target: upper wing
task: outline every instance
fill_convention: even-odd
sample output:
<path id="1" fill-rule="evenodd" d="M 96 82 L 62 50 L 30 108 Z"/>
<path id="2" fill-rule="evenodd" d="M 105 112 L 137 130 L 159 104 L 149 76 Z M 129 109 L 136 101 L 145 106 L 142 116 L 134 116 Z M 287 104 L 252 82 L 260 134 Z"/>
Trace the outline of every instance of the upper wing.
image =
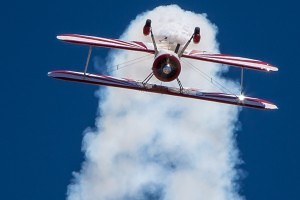
<path id="1" fill-rule="evenodd" d="M 258 60 L 228 55 L 222 54 L 212 54 L 204 53 L 200 51 L 196 50 L 191 50 L 191 51 L 184 54 L 181 56 L 183 57 L 200 60 L 230 65 L 240 67 L 264 71 L 278 71 L 278 68 L 268 63 Z"/>
<path id="2" fill-rule="evenodd" d="M 114 48 L 138 51 L 150 53 L 155 53 L 154 48 L 152 44 L 148 43 L 133 41 L 125 41 L 117 39 L 112 39 L 99 37 L 83 35 L 75 34 L 63 34 L 57 36 L 57 39 L 68 42 L 86 45 L 97 46 L 101 47 Z"/>

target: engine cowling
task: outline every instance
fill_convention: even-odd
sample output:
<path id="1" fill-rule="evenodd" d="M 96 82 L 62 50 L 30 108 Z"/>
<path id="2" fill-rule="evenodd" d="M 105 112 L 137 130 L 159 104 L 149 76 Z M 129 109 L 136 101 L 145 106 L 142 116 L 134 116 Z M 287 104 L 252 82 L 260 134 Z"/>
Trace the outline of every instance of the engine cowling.
<path id="1" fill-rule="evenodd" d="M 181 65 L 178 56 L 174 52 L 163 50 L 161 50 L 156 56 L 152 67 L 153 73 L 158 80 L 165 82 L 169 82 L 175 80 L 179 75 L 181 71 Z"/>

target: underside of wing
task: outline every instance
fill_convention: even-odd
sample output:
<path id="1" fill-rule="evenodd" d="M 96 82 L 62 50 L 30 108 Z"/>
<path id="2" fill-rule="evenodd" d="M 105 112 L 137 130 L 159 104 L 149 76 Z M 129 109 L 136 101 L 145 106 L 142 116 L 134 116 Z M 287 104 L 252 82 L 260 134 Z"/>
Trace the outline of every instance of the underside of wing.
<path id="1" fill-rule="evenodd" d="M 112 48 L 123 49 L 137 51 L 145 52 L 150 53 L 155 53 L 154 48 L 152 44 L 151 43 L 147 43 L 134 41 L 125 41 L 117 39 L 112 39 L 100 37 L 90 36 L 86 35 L 72 34 L 63 34 L 57 36 L 57 39 L 67 42 L 85 45 L 101 47 Z"/>
<path id="2" fill-rule="evenodd" d="M 229 55 L 223 54 L 211 54 L 196 50 L 190 50 L 192 51 L 186 53 L 182 55 L 182 57 L 194 59 L 211 62 L 224 64 L 239 67 L 263 71 L 278 71 L 278 68 L 268 63 L 258 60 Z"/>

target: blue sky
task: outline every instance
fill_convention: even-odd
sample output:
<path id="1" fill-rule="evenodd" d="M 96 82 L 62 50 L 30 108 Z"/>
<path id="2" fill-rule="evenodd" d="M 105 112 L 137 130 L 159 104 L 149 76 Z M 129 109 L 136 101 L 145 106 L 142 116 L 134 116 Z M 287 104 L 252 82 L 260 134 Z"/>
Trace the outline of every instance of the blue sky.
<path id="1" fill-rule="evenodd" d="M 241 130 L 237 132 L 237 143 L 244 163 L 239 168 L 245 172 L 245 178 L 240 181 L 241 187 L 240 193 L 248 199 L 262 200 L 267 199 L 285 199 L 294 200 L 299 199 L 300 181 L 299 141 L 300 141 L 298 94 L 299 86 L 299 27 L 298 5 L 292 1 L 276 2 L 267 0 L 263 2 L 256 0 L 245 2 L 235 0 L 229 1 L 139 1 L 127 1 L 107 2 L 89 0 L 85 1 L 33 1 L 7 2 L 2 4 L 1 12 L 1 56 L 0 63 L 2 75 L 1 80 L 2 96 L 1 100 L 2 110 L 1 120 L 0 149 L 2 159 L 0 167 L 1 175 L 1 199 L 65 199 L 66 189 L 72 177 L 72 171 L 78 171 L 84 158 L 80 148 L 84 129 L 94 124 L 98 100 L 93 96 L 97 87 L 56 81 L 47 77 L 47 72 L 56 69 L 70 69 L 77 70 L 84 65 L 87 49 L 80 46 L 63 44 L 54 37 L 61 33 L 82 33 L 117 38 L 137 14 L 160 5 L 175 3 L 185 9 L 200 13 L 207 13 L 210 20 L 219 27 L 218 39 L 221 52 L 265 60 L 279 67 L 279 72 L 268 74 L 250 71 L 246 73 L 246 89 L 251 95 L 265 98 L 277 103 L 280 109 L 276 111 L 263 111 L 244 108 L 240 116 Z M 105 57 L 107 50 L 99 48 L 97 55 Z"/>

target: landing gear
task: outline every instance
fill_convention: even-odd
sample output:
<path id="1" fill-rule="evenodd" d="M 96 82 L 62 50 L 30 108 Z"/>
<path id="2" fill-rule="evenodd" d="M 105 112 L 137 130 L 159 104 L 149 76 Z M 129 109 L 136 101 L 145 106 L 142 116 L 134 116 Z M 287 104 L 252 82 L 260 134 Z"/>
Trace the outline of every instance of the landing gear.
<path id="1" fill-rule="evenodd" d="M 195 27 L 194 33 L 193 34 L 186 44 L 185 45 L 178 55 L 179 59 L 181 57 L 186 49 L 189 45 L 192 39 L 194 40 L 192 41 L 196 44 L 199 43 L 201 37 L 200 34 L 200 29 L 199 27 Z"/>
<path id="2" fill-rule="evenodd" d="M 152 30 L 151 24 L 151 20 L 149 19 L 147 19 L 145 24 L 143 30 L 144 35 L 149 35 L 150 33 L 152 41 L 154 47 L 155 53 L 156 56 L 158 52 L 158 51 L 156 43 L 154 37 Z"/>
<path id="3" fill-rule="evenodd" d="M 143 29 L 143 33 L 145 36 L 150 35 L 152 40 L 153 46 L 154 48 L 155 58 L 152 69 L 153 70 L 145 79 L 142 83 L 145 87 L 147 83 L 154 75 L 154 76 L 161 81 L 165 82 L 169 82 L 172 81 L 176 79 L 179 86 L 180 92 L 182 94 L 184 89 L 181 82 L 178 77 L 180 73 L 181 69 L 180 57 L 183 55 L 187 47 L 188 47 L 192 40 L 193 40 L 194 43 L 199 43 L 201 37 L 200 34 L 200 28 L 198 27 L 195 28 L 194 32 L 190 38 L 181 50 L 180 49 L 180 44 L 178 43 L 174 51 L 174 53 L 168 50 L 158 50 L 152 30 L 151 24 L 151 20 L 147 19 Z"/>

